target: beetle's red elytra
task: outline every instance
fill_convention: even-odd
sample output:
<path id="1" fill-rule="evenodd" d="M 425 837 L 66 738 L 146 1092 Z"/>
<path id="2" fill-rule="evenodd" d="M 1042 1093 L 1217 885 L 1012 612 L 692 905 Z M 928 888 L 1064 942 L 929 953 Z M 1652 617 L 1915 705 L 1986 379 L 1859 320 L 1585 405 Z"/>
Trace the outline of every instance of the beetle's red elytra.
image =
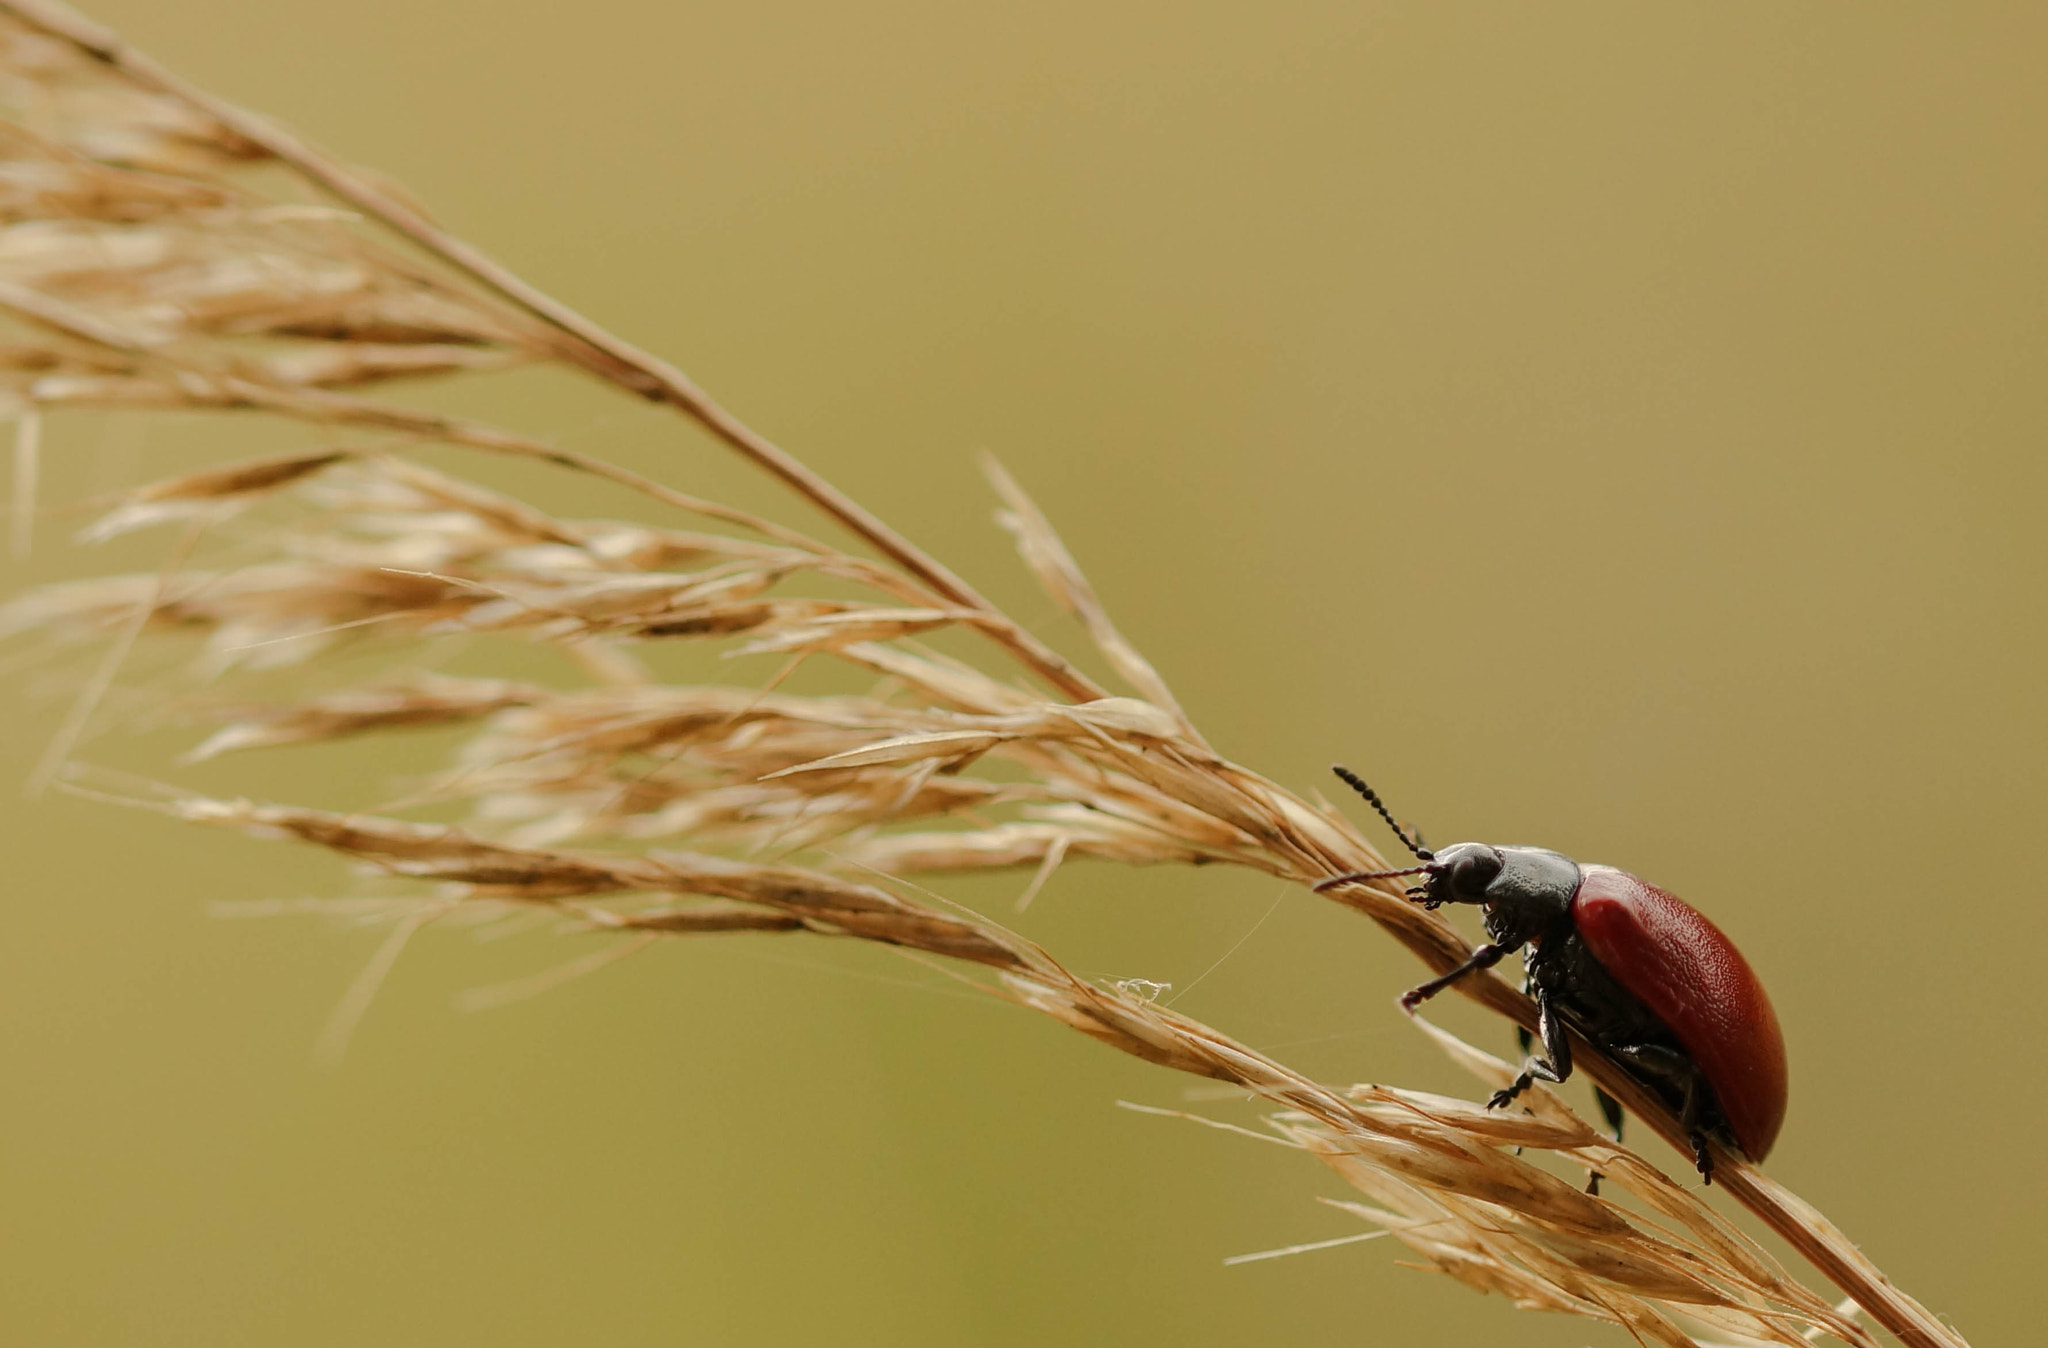
<path id="1" fill-rule="evenodd" d="M 1573 908 L 1573 924 L 1596 960 L 1673 1032 L 1705 1076 L 1738 1143 L 1750 1158 L 1761 1161 L 1768 1155 L 1783 1125 L 1789 1088 L 1785 1048 L 1777 1017 L 1760 982 L 1740 952 L 1710 920 L 1679 898 L 1626 872 L 1606 866 L 1585 865 Z"/>
<path id="2" fill-rule="evenodd" d="M 1424 877 L 1407 895 L 1430 910 L 1452 902 L 1478 905 L 1490 940 L 1454 969 L 1407 992 L 1400 1000 L 1410 1011 L 1454 982 L 1523 949 L 1528 991 L 1537 1003 L 1543 1056 L 1530 1056 L 1517 1079 L 1488 1102 L 1494 1107 L 1506 1106 L 1538 1079 L 1561 1083 L 1572 1074 L 1570 1028 L 1598 1048 L 1676 1112 L 1706 1181 L 1713 1180 L 1707 1137 L 1719 1137 L 1758 1162 L 1767 1156 L 1783 1125 L 1788 1097 L 1788 1073 L 1781 1027 L 1761 983 L 1739 951 L 1711 921 L 1676 896 L 1612 866 L 1582 865 L 1550 849 L 1466 842 L 1431 852 L 1403 830 L 1370 787 L 1345 768 L 1334 771 L 1370 803 L 1423 864 L 1402 869 L 1335 876 L 1315 888 L 1401 876 Z M 1619 1137 L 1621 1106 L 1595 1087 L 1600 1106 Z"/>

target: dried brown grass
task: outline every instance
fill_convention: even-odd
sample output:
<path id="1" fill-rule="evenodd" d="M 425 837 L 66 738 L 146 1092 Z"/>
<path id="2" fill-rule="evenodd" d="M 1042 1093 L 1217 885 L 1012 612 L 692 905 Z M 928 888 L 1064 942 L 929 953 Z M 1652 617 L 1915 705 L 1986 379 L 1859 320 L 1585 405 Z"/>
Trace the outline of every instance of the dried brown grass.
<path id="1" fill-rule="evenodd" d="M 988 990 L 1142 1059 L 1251 1092 L 1272 1105 L 1270 1137 L 1331 1167 L 1368 1201 L 1345 1206 L 1445 1274 L 1523 1305 L 1611 1321 L 1646 1343 L 1876 1341 L 1851 1315 L 1797 1282 L 1687 1189 L 1586 1124 L 1540 1085 L 1520 1113 L 1385 1086 L 1326 1087 L 1152 1000 L 1147 986 L 1091 984 L 1020 935 L 885 877 L 1023 868 L 1039 883 L 1071 856 L 1145 865 L 1230 863 L 1303 884 L 1386 864 L 1342 814 L 1215 755 L 1153 667 L 1125 640 L 1044 516 L 999 467 L 990 471 L 1023 559 L 1129 691 L 1115 696 L 911 544 L 715 405 L 673 368 L 618 341 L 439 230 L 416 207 L 276 128 L 192 89 L 85 22 L 42 3 L 4 3 L 0 18 L 0 307 L 14 322 L 0 372 L 17 424 L 17 494 L 33 486 L 44 413 L 60 408 L 240 410 L 336 428 L 333 447 L 230 464 L 131 491 L 102 510 L 89 539 L 169 524 L 178 540 L 157 572 L 77 581 L 15 599 L 0 625 L 53 646 L 104 643 L 50 761 L 55 770 L 134 642 L 180 634 L 205 670 L 298 667 L 316 678 L 343 649 L 383 651 L 396 673 L 228 711 L 194 758 L 430 725 L 462 729 L 459 758 L 409 806 L 460 807 L 464 827 L 159 791 L 138 802 L 196 822 L 309 842 L 415 886 L 374 909 L 393 924 L 381 966 L 416 928 L 445 916 L 543 913 L 581 928 L 655 939 L 737 932 L 803 933 L 884 943 L 943 960 Z M 850 529 L 866 556 L 507 430 L 371 401 L 390 381 L 526 363 L 566 364 L 691 417 Z M 1886 1280 L 1822 1216 L 1725 1151 L 1716 1177 L 1881 1324 L 1914 1346 L 1963 1342 Z M 428 445 L 520 456 L 636 490 L 673 523 L 565 519 L 421 465 L 408 455 Z M 778 655 L 850 670 L 869 691 L 829 696 L 656 680 L 638 655 L 654 643 Z M 588 677 L 574 688 L 408 670 L 422 641 L 515 637 L 564 652 Z M 1455 930 L 1385 886 L 1351 885 L 1333 897 L 1373 919 L 1438 971 L 1465 954 Z M 1679 1130 L 1656 1100 L 1588 1049 L 1585 1068 L 1668 1140 Z M 1534 1016 L 1522 994 L 1490 975 L 1467 982 L 1469 995 L 1527 1026 Z M 1489 1089 L 1513 1068 L 1417 1022 Z M 1532 1159 L 1543 1154 L 1606 1179 L 1630 1201 L 1588 1194 Z M 976 659 L 940 654 L 928 638 L 953 631 L 980 638 Z M 236 551 L 212 565 L 206 547 L 233 520 Z"/>

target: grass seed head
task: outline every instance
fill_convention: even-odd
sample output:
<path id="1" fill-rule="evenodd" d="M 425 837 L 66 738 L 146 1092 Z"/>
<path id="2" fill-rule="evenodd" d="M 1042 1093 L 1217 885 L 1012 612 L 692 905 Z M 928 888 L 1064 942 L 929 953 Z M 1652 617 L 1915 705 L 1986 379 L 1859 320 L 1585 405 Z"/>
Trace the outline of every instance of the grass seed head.
<path id="1" fill-rule="evenodd" d="M 1338 1205 L 1403 1244 L 1423 1266 L 1520 1305 L 1607 1321 L 1646 1343 L 1694 1344 L 1682 1321 L 1742 1342 L 1804 1345 L 1813 1331 L 1861 1346 L 1875 1340 L 1644 1158 L 1598 1133 L 1540 1085 L 1519 1114 L 1385 1085 L 1330 1087 L 1174 1011 L 1144 979 L 1082 980 L 1024 936 L 892 878 L 930 872 L 1031 874 L 1026 900 L 1067 858 L 1161 866 L 1224 863 L 1306 884 L 1387 864 L 1340 813 L 1216 755 L 1150 662 L 1124 637 L 1053 525 L 1000 465 L 988 469 L 1023 562 L 1127 691 L 1110 690 L 654 358 L 619 342 L 444 233 L 390 189 L 172 76 L 69 13 L 26 0 L 0 6 L 0 390 L 31 429 L 42 409 L 205 409 L 312 425 L 330 446 L 218 466 L 126 492 L 84 534 L 91 541 L 170 524 L 177 539 L 159 570 L 52 585 L 0 607 L 0 636 L 39 638 L 51 660 L 86 642 L 108 643 L 63 732 L 81 732 L 134 642 L 183 641 L 205 677 L 245 677 L 257 693 L 192 704 L 218 726 L 191 758 L 436 727 L 459 739 L 446 769 L 410 797 L 463 823 L 162 792 L 138 802 L 199 824 L 323 847 L 375 877 L 378 895 L 334 902 L 350 919 L 393 923 L 390 954 L 427 922 L 546 923 L 649 940 L 764 932 L 872 942 L 962 965 L 978 986 L 1151 1063 L 1227 1084 L 1264 1102 L 1271 1138 L 1318 1161 L 1361 1197 Z M 830 547 L 794 529 L 500 427 L 373 400 L 393 380 L 466 375 L 522 362 L 562 366 L 685 414 L 847 526 L 865 549 Z M 1727 1182 L 1919 1347 L 1962 1342 L 1889 1284 L 1813 1210 L 1731 1159 Z M 420 449 L 517 457 L 630 491 L 651 518 L 572 519 L 414 461 Z M 831 693 L 655 677 L 656 662 L 698 650 L 838 672 Z M 1336 892 L 1438 968 L 1464 953 L 1456 931 L 1385 884 Z M 556 651 L 581 680 L 455 676 L 436 667 L 451 649 L 475 663 L 514 643 Z M 1426 1024 L 1422 1028 L 1486 1088 L 1516 1069 Z M 1481 978 L 1472 987 L 1496 1009 L 1527 1016 L 1512 988 Z"/>

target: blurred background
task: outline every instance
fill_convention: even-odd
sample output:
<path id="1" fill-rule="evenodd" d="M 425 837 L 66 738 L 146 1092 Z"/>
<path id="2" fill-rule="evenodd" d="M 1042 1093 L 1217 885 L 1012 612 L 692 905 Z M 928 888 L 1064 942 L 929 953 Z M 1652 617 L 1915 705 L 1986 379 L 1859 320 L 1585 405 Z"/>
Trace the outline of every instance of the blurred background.
<path id="1" fill-rule="evenodd" d="M 1792 1114 L 1769 1170 L 1836 1220 L 1891 1276 L 1981 1344 L 2021 1341 L 2038 1314 L 2015 1280 L 2043 1258 L 2042 825 L 2048 258 L 2048 15 L 2040 7 L 1315 5 L 576 4 L 99 0 L 86 8 L 186 75 L 406 184 L 456 230 L 695 379 L 1058 642 L 1079 642 L 1013 564 L 972 456 L 994 450 L 1039 497 L 1115 612 L 1223 752 L 1305 792 L 1349 761 L 1433 838 L 1533 842 L 1638 871 L 1711 913 L 1764 975 L 1791 1045 Z M 315 1061 L 318 1030 L 382 936 L 305 917 L 221 920 L 211 903 L 344 892 L 350 879 L 330 860 L 51 796 L 7 811 L 10 903 L 0 951 L 0 1319 L 10 1343 L 49 1345 L 1252 1342 L 1623 1343 L 1620 1330 L 1519 1313 L 1365 1245 L 1224 1269 L 1225 1256 L 1353 1232 L 1337 1180 L 1303 1157 L 1114 1105 L 1184 1105 L 1186 1083 L 875 949 L 763 936 L 674 943 L 505 1010 L 457 1013 L 456 993 L 557 965 L 586 947 L 428 933 L 403 957 L 338 1068 Z M 1081 973 L 1174 982 L 1182 1009 L 1322 1077 L 1473 1092 L 1392 1009 L 1419 967 L 1364 921 L 1256 876 L 1067 866 L 1020 924 Z M 560 380 L 505 384 L 492 415 L 711 496 L 779 502 L 690 427 Z M 303 444 L 216 421 L 52 422 L 46 498 L 64 502 L 211 459 Z M 315 803 L 376 800 L 430 760 L 319 752 L 213 764 L 179 781 Z M 25 778 L 64 704 L 17 682 L 4 762 Z M 193 734 L 93 739 L 87 760 L 165 776 Z M 20 580 L 105 567 L 50 530 Z M 946 889 L 1003 917 L 1024 877 Z M 1504 1053 L 1506 1028 L 1449 1005 L 1446 1022 Z"/>

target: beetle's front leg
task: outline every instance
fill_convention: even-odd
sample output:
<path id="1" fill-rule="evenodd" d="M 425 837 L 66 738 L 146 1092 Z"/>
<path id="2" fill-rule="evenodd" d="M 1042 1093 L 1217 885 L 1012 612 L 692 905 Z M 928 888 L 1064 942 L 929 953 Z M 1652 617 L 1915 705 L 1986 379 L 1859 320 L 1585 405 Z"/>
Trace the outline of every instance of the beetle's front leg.
<path id="1" fill-rule="evenodd" d="M 1402 995 L 1401 1004 L 1404 1011 L 1412 1013 L 1420 1004 L 1471 973 L 1492 967 L 1514 948 L 1489 943 L 1478 948 L 1461 964 L 1444 974 L 1412 989 Z"/>

